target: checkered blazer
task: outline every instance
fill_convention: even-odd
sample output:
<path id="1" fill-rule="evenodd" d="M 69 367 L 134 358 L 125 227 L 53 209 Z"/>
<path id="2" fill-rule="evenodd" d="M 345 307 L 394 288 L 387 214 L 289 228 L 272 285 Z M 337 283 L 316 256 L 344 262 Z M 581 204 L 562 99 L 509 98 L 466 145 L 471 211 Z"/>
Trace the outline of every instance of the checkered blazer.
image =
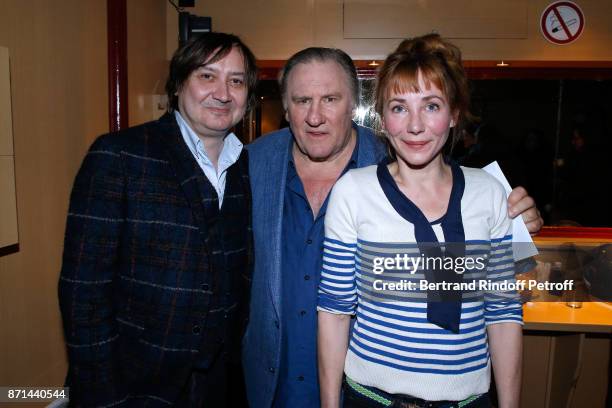
<path id="1" fill-rule="evenodd" d="M 195 363 L 201 370 L 217 356 L 222 343 L 227 344 L 227 317 L 248 303 L 250 244 L 250 195 L 246 149 L 229 171 L 223 208 L 220 214 L 216 194 L 185 144 L 173 116 L 166 113 L 160 120 L 97 138 L 87 154 L 74 183 L 67 222 L 62 269 L 59 284 L 59 298 L 69 359 L 67 385 L 71 387 L 71 403 L 75 406 L 170 406 L 179 397 Z M 239 344 L 238 331 L 231 331 L 232 343 Z"/>

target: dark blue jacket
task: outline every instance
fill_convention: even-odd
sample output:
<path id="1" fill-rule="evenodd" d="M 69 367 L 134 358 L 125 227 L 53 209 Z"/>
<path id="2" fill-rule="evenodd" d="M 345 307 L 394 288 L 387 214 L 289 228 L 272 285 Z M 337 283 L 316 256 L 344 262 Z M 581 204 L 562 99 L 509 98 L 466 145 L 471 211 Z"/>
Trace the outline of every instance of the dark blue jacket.
<path id="1" fill-rule="evenodd" d="M 249 154 L 249 169 L 253 198 L 253 224 L 255 265 L 253 276 L 249 325 L 243 341 L 243 361 L 247 391 L 250 406 L 254 408 L 271 407 L 277 385 L 281 351 L 281 326 L 283 322 L 281 314 L 281 286 L 281 237 L 283 213 L 283 203 L 290 148 L 293 138 L 290 129 L 286 128 L 258 139 L 248 146 Z M 358 152 L 357 167 L 363 167 L 377 163 L 385 156 L 385 147 L 369 129 L 358 126 Z"/>

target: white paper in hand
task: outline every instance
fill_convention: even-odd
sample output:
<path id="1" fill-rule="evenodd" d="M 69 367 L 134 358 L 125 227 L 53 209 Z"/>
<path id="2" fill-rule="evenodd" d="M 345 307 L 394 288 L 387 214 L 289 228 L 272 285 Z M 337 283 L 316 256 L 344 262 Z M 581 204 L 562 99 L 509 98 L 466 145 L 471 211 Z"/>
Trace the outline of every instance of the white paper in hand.
<path id="1" fill-rule="evenodd" d="M 521 216 L 519 215 L 513 219 L 513 226 L 512 230 L 513 236 L 513 255 L 515 262 L 530 257 L 537 255 L 538 251 L 533 241 Z M 495 161 L 482 168 L 497 179 L 503 186 L 506 191 L 506 196 L 508 196 L 512 190 L 511 186 L 502 171 L 497 162 Z"/>

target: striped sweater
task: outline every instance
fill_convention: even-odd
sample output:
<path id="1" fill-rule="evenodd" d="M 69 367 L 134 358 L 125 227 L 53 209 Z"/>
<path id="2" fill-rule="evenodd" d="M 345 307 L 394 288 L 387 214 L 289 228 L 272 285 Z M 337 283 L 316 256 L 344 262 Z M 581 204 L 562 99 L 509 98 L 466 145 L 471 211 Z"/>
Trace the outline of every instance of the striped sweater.
<path id="1" fill-rule="evenodd" d="M 487 343 L 486 325 L 502 322 L 522 323 L 522 308 L 513 290 L 492 290 L 490 285 L 478 286 L 479 282 L 501 283 L 514 281 L 511 239 L 511 223 L 507 215 L 506 196 L 500 184 L 483 170 L 462 167 L 465 178 L 465 189 L 461 202 L 461 215 L 466 239 L 466 258 L 481 259 L 481 268 L 473 267 L 463 273 L 463 282 L 475 284 L 475 289 L 464 289 L 459 334 L 454 333 L 427 322 L 427 292 L 420 284 L 426 280 L 422 269 L 410 268 L 410 263 L 388 263 L 381 273 L 381 259 L 414 259 L 420 256 L 414 234 L 414 226 L 396 212 L 381 188 L 376 173 L 376 165 L 350 171 L 337 182 L 331 194 L 325 220 L 325 238 L 318 310 L 338 314 L 356 314 L 356 321 L 352 331 L 345 364 L 345 374 L 360 384 L 376 387 L 390 393 L 410 395 L 427 400 L 459 400 L 488 391 L 490 380 L 490 359 Z M 439 242 L 444 243 L 444 235 L 438 221 L 431 224 Z M 397 284 L 400 290 L 382 286 L 386 284 Z"/>

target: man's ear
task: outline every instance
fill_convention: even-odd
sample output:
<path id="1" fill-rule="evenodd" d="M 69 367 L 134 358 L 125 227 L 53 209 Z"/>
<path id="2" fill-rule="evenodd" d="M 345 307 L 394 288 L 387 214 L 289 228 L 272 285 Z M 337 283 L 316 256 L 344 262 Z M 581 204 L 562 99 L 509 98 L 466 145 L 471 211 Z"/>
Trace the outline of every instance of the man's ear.
<path id="1" fill-rule="evenodd" d="M 285 97 L 282 97 L 281 101 L 284 114 L 284 117 L 287 122 L 290 122 L 289 117 L 287 103 Z"/>

